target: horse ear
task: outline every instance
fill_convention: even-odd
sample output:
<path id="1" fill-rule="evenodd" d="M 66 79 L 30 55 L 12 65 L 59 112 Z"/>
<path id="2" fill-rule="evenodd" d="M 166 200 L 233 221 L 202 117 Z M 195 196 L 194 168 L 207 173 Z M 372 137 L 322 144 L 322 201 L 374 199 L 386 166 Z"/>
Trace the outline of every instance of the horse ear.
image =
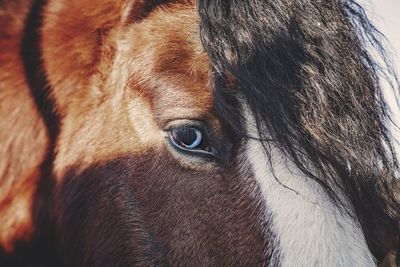
<path id="1" fill-rule="evenodd" d="M 86 99 L 88 94 L 95 95 L 88 89 L 92 75 L 98 73 L 100 61 L 106 58 L 112 59 L 115 50 L 113 39 L 118 31 L 125 25 L 137 22 L 148 16 L 156 7 L 164 4 L 177 2 L 176 0 L 77 0 L 48 1 L 42 12 L 41 45 L 42 67 L 45 73 L 58 110 L 62 115 L 70 102 L 77 102 L 75 98 Z M 100 68 L 104 71 L 107 64 L 103 64 Z M 178 2 L 189 2 L 184 0 Z"/>
<path id="2" fill-rule="evenodd" d="M 76 101 L 78 97 L 83 98 L 87 97 L 90 77 L 96 72 L 101 55 L 108 36 L 119 23 L 125 10 L 129 7 L 124 0 L 64 0 L 50 1 L 43 7 L 42 16 L 42 21 L 40 31 L 40 37 L 41 41 L 40 50 L 43 71 L 46 75 L 51 94 L 55 101 L 55 105 L 58 111 L 62 116 L 65 112 L 70 102 Z"/>

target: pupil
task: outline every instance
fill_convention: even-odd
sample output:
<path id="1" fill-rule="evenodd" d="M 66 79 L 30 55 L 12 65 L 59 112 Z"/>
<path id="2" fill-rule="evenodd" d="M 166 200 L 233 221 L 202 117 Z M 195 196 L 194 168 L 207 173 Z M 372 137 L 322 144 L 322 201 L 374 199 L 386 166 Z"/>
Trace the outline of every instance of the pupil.
<path id="1" fill-rule="evenodd" d="M 177 143 L 182 146 L 186 148 L 196 148 L 201 142 L 201 132 L 198 130 L 194 128 L 181 128 L 174 130 L 173 135 L 174 138 Z"/>
<path id="2" fill-rule="evenodd" d="M 190 145 L 193 144 L 197 137 L 195 130 L 191 128 L 181 128 L 183 129 L 179 129 L 177 133 L 178 138 L 182 143 L 186 145 Z"/>

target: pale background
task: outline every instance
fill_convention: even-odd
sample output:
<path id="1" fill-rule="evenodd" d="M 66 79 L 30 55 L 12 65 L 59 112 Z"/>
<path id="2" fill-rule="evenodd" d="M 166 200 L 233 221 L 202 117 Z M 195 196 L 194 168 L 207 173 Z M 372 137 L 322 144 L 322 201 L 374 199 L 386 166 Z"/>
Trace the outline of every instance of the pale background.
<path id="1" fill-rule="evenodd" d="M 400 71 L 400 0 L 358 0 L 358 2 L 364 6 L 370 18 L 381 32 L 386 36 L 389 42 L 389 51 L 399 75 Z M 387 99 L 392 109 L 394 121 L 400 126 L 400 112 L 399 107 L 395 100 L 395 98 L 388 89 L 386 91 Z M 395 136 L 395 137 L 400 142 L 400 130 L 393 127 Z M 397 149 L 399 156 L 400 154 L 400 144 L 398 144 Z M 398 74 L 397 77 L 400 77 Z"/>

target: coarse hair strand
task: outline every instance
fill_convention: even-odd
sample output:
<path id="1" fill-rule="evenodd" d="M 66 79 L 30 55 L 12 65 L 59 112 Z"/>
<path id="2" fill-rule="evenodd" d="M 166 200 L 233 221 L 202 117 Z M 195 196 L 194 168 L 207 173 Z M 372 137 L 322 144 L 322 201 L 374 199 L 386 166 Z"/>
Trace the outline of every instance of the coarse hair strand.
<path id="1" fill-rule="evenodd" d="M 334 202 L 345 212 L 353 213 L 362 226 L 370 248 L 379 261 L 388 250 L 399 247 L 399 227 L 400 217 L 398 165 L 391 135 L 387 125 L 391 118 L 383 95 L 380 77 L 386 77 L 390 82 L 391 88 L 397 92 L 399 84 L 394 70 L 385 54 L 381 33 L 372 25 L 361 6 L 352 0 L 297 1 L 287 0 L 268 1 L 264 0 L 198 0 L 200 19 L 200 35 L 205 50 L 212 61 L 215 99 L 218 110 L 233 129 L 245 134 L 238 119 L 242 111 L 242 100 L 247 104 L 255 118 L 260 138 L 267 151 L 271 144 L 275 145 L 296 164 L 301 171 L 321 184 Z M 352 203 L 352 208 L 346 207 L 341 200 L 342 194 Z M 381 55 L 380 64 L 371 54 Z"/>

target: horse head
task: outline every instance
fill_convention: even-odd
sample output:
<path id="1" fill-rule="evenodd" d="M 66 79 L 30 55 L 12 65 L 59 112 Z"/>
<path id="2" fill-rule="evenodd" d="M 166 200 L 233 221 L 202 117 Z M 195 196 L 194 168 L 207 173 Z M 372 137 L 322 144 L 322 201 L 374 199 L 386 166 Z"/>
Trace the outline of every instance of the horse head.
<path id="1" fill-rule="evenodd" d="M 14 179 L 35 189 L 24 196 L 31 205 L 26 207 L 25 242 L 32 241 L 40 256 L 42 243 L 54 254 L 54 262 L 70 266 L 215 266 L 342 266 L 346 265 L 373 266 L 398 244 L 399 217 L 397 165 L 389 132 L 385 123 L 388 116 L 379 80 L 381 69 L 366 50 L 369 43 L 381 51 L 379 34 L 354 1 L 241 1 L 193 0 L 135 1 L 86 0 L 56 1 L 49 0 L 26 2 L 26 23 L 20 36 L 22 69 L 14 72 L 25 75 L 27 94 L 33 98 L 36 122 L 24 135 L 36 130 L 41 132 L 40 141 L 22 142 L 15 150 L 26 146 L 29 153 L 41 150 L 32 175 Z M 12 198 L 19 194 L 10 188 Z"/>

